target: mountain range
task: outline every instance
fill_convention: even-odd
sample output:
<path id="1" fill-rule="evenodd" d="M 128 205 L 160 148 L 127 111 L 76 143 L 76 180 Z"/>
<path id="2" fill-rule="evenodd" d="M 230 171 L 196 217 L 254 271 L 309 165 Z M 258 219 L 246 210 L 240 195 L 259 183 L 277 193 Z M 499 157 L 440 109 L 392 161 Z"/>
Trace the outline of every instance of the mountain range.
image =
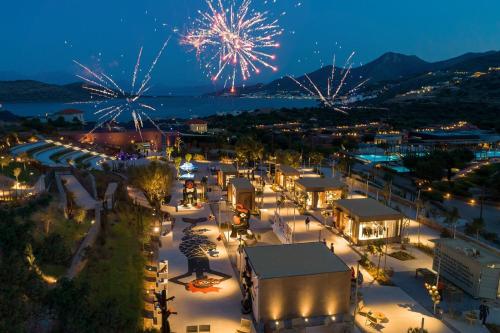
<path id="1" fill-rule="evenodd" d="M 462 71 L 467 72 L 486 71 L 491 67 L 500 67 L 500 51 L 489 51 L 482 53 L 468 53 L 447 60 L 435 62 L 427 62 L 414 55 L 406 55 L 398 53 L 390 52 L 384 54 L 378 58 L 366 64 L 352 69 L 350 74 L 345 83 L 345 89 L 351 89 L 360 82 L 364 80 L 369 79 L 367 86 L 372 86 L 384 82 L 397 82 L 430 72 L 444 71 L 449 72 Z M 288 77 L 284 77 L 273 81 L 267 84 L 259 84 L 246 87 L 241 87 L 237 90 L 239 95 L 256 94 L 264 94 L 269 95 L 282 94 L 305 93 L 300 87 Z M 333 66 L 329 65 L 307 74 L 316 85 L 322 90 L 326 90 L 327 81 L 331 74 Z M 342 68 L 335 67 L 336 74 L 336 84 L 338 84 L 341 76 L 337 73 L 342 73 Z M 305 76 L 295 77 L 300 82 L 307 85 L 308 80 Z M 228 93 L 228 91 L 223 91 L 220 93 Z"/>
<path id="2" fill-rule="evenodd" d="M 467 72 L 487 71 L 491 67 L 500 67 L 500 51 L 489 51 L 482 53 L 468 53 L 447 60 L 435 62 L 427 62 L 414 55 L 407 55 L 391 52 L 386 53 L 371 62 L 352 69 L 344 88 L 349 90 L 363 80 L 370 79 L 363 89 L 376 89 L 387 84 L 400 86 L 399 92 L 395 90 L 393 95 L 401 92 L 402 89 L 412 89 L 417 88 L 429 82 L 428 78 L 422 79 L 428 72 L 439 73 L 448 73 L 451 78 L 456 71 Z M 19 102 L 67 102 L 88 100 L 89 96 L 87 91 L 83 89 L 81 82 L 60 85 L 41 82 L 34 80 L 16 80 L 14 81 L 0 81 L 0 103 Z M 287 76 L 268 83 L 264 83 L 238 88 L 236 93 L 240 96 L 245 95 L 259 95 L 270 96 L 287 94 L 291 95 L 304 94 L 303 90 Z M 327 80 L 331 76 L 332 65 L 321 68 L 308 74 L 321 90 L 326 90 Z M 165 88 L 163 95 L 185 95 L 194 90 L 191 88 Z M 214 87 L 200 87 L 199 93 L 213 93 Z M 307 79 L 304 75 L 296 78 L 299 82 L 306 83 Z M 338 84 L 341 75 L 337 74 L 334 84 Z M 229 94 L 229 91 L 220 91 L 215 94 Z M 342 72 L 342 68 L 335 67 L 337 73 Z"/>

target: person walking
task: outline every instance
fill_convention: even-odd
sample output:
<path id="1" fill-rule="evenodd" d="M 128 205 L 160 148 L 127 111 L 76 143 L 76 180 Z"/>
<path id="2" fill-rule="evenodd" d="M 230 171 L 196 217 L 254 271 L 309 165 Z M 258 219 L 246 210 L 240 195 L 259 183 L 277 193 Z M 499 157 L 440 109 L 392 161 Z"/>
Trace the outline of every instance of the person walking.
<path id="1" fill-rule="evenodd" d="M 483 300 L 479 307 L 479 317 L 482 322 L 482 325 L 485 326 L 487 318 L 489 314 L 489 307 L 486 302 L 486 300 Z"/>
<path id="2" fill-rule="evenodd" d="M 305 222 L 306 230 L 309 231 L 310 219 L 308 215 L 305 220 Z"/>
<path id="3" fill-rule="evenodd" d="M 334 253 L 334 245 L 332 242 L 330 245 L 330 249 L 331 253 Z"/>

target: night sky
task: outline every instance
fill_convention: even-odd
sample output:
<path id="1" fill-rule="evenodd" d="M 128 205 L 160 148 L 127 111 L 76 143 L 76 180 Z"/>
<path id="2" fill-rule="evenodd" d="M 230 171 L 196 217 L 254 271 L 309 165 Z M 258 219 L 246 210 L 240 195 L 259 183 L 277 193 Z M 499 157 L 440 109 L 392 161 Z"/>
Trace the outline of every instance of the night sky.
<path id="1" fill-rule="evenodd" d="M 210 85 L 210 81 L 201 69 L 195 55 L 179 44 L 179 34 L 184 32 L 199 9 L 207 9 L 204 0 L 119 0 L 20 0 L 16 1 L 2 1 L 0 12 L 0 78 L 31 77 L 64 82 L 70 81 L 77 70 L 72 62 L 73 58 L 106 71 L 121 81 L 131 74 L 140 45 L 145 47 L 144 59 L 149 61 L 169 36 L 171 41 L 156 70 L 154 82 L 159 86 L 187 86 Z M 356 50 L 356 64 L 367 62 L 388 51 L 417 55 L 428 61 L 441 60 L 471 51 L 476 52 L 500 49 L 500 0 L 422 0 L 418 1 L 396 0 L 271 0 L 266 5 L 264 0 L 254 0 L 254 6 L 260 10 L 267 9 L 272 17 L 278 18 L 285 33 L 278 39 L 282 47 L 276 51 L 278 72 L 263 71 L 256 81 L 265 81 L 287 74 L 301 74 L 329 63 L 333 53 L 343 60 L 351 51 Z"/>

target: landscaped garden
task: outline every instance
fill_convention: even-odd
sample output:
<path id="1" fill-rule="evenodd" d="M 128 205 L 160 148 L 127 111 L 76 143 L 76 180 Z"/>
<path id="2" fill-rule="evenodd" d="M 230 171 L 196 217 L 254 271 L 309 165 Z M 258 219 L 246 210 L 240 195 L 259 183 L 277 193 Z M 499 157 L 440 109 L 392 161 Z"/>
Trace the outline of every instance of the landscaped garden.
<path id="1" fill-rule="evenodd" d="M 31 162 L 27 161 L 23 162 L 19 162 L 14 160 L 8 156 L 2 156 L 0 159 L 0 174 L 13 179 L 17 179 L 20 183 L 21 182 L 32 184 L 38 180 L 40 173 L 39 169 Z M 17 172 L 18 176 L 16 177 Z"/>

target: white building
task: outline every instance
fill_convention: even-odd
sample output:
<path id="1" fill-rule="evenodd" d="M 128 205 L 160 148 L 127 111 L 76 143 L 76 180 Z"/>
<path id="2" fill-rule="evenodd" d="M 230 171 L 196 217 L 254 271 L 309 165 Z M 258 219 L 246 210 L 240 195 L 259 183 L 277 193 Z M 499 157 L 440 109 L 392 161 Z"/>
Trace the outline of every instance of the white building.
<path id="1" fill-rule="evenodd" d="M 433 264 L 433 269 L 440 272 L 441 276 L 450 281 L 458 287 L 474 297 L 481 298 L 495 299 L 499 297 L 500 293 L 500 255 L 492 250 L 476 243 L 466 241 L 459 239 L 444 238 L 433 240 L 435 247 L 435 254 Z"/>
<path id="2" fill-rule="evenodd" d="M 195 132 L 193 133 L 198 133 L 202 134 L 207 132 L 208 130 L 208 124 L 206 121 L 199 119 L 194 119 L 190 120 L 186 123 L 189 127 L 190 131 Z"/>

